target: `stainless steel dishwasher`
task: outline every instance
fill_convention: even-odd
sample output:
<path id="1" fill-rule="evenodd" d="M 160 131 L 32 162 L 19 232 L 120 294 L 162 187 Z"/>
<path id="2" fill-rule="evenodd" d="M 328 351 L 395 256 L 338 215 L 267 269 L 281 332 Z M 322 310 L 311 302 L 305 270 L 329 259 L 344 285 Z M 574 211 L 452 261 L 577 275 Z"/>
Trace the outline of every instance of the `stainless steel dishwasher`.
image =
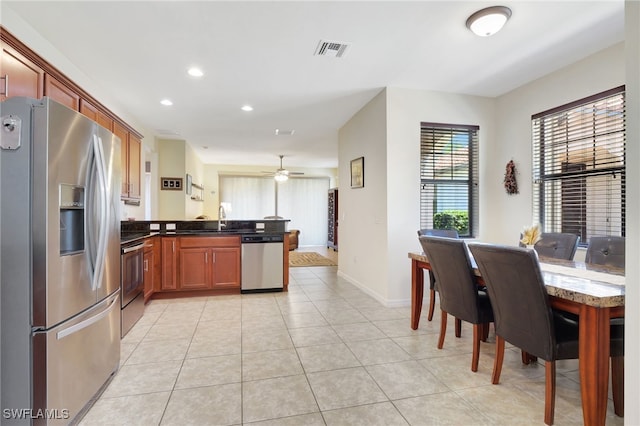
<path id="1" fill-rule="evenodd" d="M 241 261 L 242 265 L 241 292 L 243 293 L 258 292 L 283 291 L 283 235 L 243 235 L 241 242 Z"/>

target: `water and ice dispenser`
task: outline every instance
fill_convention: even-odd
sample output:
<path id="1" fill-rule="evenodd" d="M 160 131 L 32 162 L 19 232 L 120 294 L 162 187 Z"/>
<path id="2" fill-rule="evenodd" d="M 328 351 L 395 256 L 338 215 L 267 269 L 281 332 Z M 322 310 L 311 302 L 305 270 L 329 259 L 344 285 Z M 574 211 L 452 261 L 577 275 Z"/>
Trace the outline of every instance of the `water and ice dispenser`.
<path id="1" fill-rule="evenodd" d="M 60 184 L 60 198 L 59 202 L 60 214 L 60 255 L 69 255 L 84 251 L 84 238 L 85 222 L 84 218 L 85 210 L 85 188 L 77 185 Z"/>

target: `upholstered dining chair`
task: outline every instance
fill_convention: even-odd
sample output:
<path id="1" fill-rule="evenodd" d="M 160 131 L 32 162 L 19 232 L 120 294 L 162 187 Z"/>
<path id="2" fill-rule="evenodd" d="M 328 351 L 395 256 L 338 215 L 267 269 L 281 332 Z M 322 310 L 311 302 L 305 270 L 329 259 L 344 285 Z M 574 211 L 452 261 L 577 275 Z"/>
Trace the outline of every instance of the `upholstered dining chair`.
<path id="1" fill-rule="evenodd" d="M 621 268 L 625 268 L 625 237 L 615 236 L 594 236 L 589 239 L 589 242 L 585 257 L 585 262 L 595 264 L 613 266 Z"/>
<path id="2" fill-rule="evenodd" d="M 612 266 L 625 269 L 625 237 L 615 236 L 594 236 L 589 239 L 588 247 L 585 256 L 585 263 Z M 624 336 L 624 318 L 615 318 L 611 320 L 611 332 L 619 335 Z M 625 384 L 617 381 L 624 379 L 612 373 L 612 393 L 615 400 L 618 393 L 622 392 Z M 612 369 L 618 369 L 624 372 L 624 357 L 612 358 Z M 624 407 L 622 403 L 614 407 L 617 415 L 624 416 Z M 624 397 L 620 397 L 621 402 Z"/>
<path id="3" fill-rule="evenodd" d="M 579 320 L 574 320 L 551 308 L 536 254 L 531 250 L 515 247 L 476 243 L 470 243 L 469 247 L 485 282 L 494 311 L 496 335 L 496 352 L 492 377 L 492 384 L 499 384 L 504 355 L 505 340 L 532 355 L 545 360 L 546 381 L 545 388 L 545 424 L 552 425 L 554 420 L 556 368 L 555 361 L 565 359 L 577 359 L 579 354 Z M 614 358 L 623 356 L 623 342 L 618 332 L 611 331 L 611 356 Z M 612 377 L 622 373 L 617 369 L 616 363 L 612 363 L 613 368 Z M 621 401 L 613 401 L 617 405 Z"/>
<path id="4" fill-rule="evenodd" d="M 451 238 L 459 238 L 458 230 L 425 229 L 421 229 L 417 231 L 418 237 L 423 236 L 435 236 Z M 435 307 L 435 294 L 436 290 L 435 283 L 435 277 L 433 273 L 429 272 L 429 306 L 427 318 L 428 321 L 432 321 L 433 316 Z M 460 338 L 460 323 L 456 321 L 456 336 Z"/>
<path id="5" fill-rule="evenodd" d="M 473 324 L 473 351 L 471 369 L 475 373 L 478 368 L 480 345 L 480 339 L 486 339 L 489 323 L 493 321 L 493 311 L 488 297 L 485 291 L 480 289 L 477 283 L 469 257 L 466 245 L 463 240 L 450 238 L 422 236 L 419 239 L 432 267 L 432 271 L 435 275 L 440 297 L 441 323 L 438 349 L 442 349 L 446 335 L 447 315 L 451 314 L 457 319 Z"/>
<path id="6" fill-rule="evenodd" d="M 540 241 L 535 244 L 534 248 L 538 255 L 551 258 L 569 260 L 573 260 L 580 238 L 578 235 L 569 233 L 542 233 Z"/>

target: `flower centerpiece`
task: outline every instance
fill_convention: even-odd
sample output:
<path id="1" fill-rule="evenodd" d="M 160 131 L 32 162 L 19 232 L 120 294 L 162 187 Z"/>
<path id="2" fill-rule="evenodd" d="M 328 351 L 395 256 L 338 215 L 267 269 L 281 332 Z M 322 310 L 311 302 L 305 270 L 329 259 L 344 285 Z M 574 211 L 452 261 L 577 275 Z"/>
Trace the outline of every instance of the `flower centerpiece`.
<path id="1" fill-rule="evenodd" d="M 525 227 L 522 232 L 522 236 L 520 242 L 530 248 L 532 248 L 541 238 L 541 230 L 539 224 L 534 224 L 529 227 Z"/>

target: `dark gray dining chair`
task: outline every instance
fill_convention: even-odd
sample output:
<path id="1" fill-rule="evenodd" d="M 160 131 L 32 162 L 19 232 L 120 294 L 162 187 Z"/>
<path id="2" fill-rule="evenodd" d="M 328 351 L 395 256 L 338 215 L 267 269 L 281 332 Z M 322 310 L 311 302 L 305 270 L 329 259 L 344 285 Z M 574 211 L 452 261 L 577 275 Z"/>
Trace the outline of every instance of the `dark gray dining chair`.
<path id="1" fill-rule="evenodd" d="M 576 251 L 580 240 L 579 235 L 568 233 L 541 233 L 541 239 L 533 246 L 538 255 L 556 259 L 573 260 Z M 521 242 L 519 246 L 523 247 L 524 246 Z"/>
<path id="2" fill-rule="evenodd" d="M 585 263 L 618 267 L 624 269 L 625 267 L 625 237 L 617 236 L 594 236 L 589 239 L 589 243 L 585 257 Z M 613 318 L 611 321 L 611 332 L 619 335 L 624 336 L 624 326 L 625 322 L 624 318 Z M 623 379 L 612 374 L 612 394 L 616 400 L 617 393 L 621 393 L 624 387 Z M 612 370 L 616 368 L 624 371 L 624 357 L 612 359 Z M 621 404 L 614 407 L 617 415 L 623 416 L 625 407 Z M 617 366 L 613 364 L 614 362 L 619 364 Z"/>
<path id="3" fill-rule="evenodd" d="M 625 237 L 615 236 L 594 236 L 589 239 L 589 242 L 585 257 L 585 262 L 594 264 L 612 266 L 623 268 L 625 267 Z"/>
<path id="4" fill-rule="evenodd" d="M 545 360 L 546 379 L 545 390 L 545 423 L 549 425 L 553 424 L 555 402 L 556 360 L 575 359 L 579 357 L 579 317 L 575 320 L 566 316 L 551 307 L 537 257 L 531 250 L 516 247 L 475 243 L 470 243 L 469 247 L 485 282 L 494 311 L 496 335 L 496 352 L 492 377 L 492 384 L 499 384 L 504 355 L 505 341 L 510 343 L 535 357 Z M 618 331 L 612 328 L 611 337 L 612 379 L 619 379 L 623 373 L 615 360 L 622 358 L 624 351 L 624 342 Z M 621 402 L 622 395 L 614 393 L 614 403 L 617 407 Z"/>
<path id="5" fill-rule="evenodd" d="M 418 237 L 423 236 L 434 236 L 452 238 L 459 238 L 458 230 L 452 229 L 443 230 L 441 229 L 421 229 L 417 231 Z M 435 277 L 433 273 L 429 272 L 429 306 L 427 318 L 428 321 L 432 321 L 435 305 L 435 294 L 436 290 L 435 281 Z M 456 321 L 456 336 L 460 338 L 460 323 Z"/>
<path id="6" fill-rule="evenodd" d="M 493 311 L 486 291 L 480 289 L 477 283 L 465 242 L 458 239 L 439 237 L 420 236 L 419 239 L 422 246 L 432 267 L 432 271 L 435 275 L 440 297 L 441 323 L 438 349 L 442 349 L 446 335 L 447 315 L 451 314 L 457 319 L 473 324 L 473 345 L 471 371 L 476 372 L 478 368 L 480 345 L 481 339 L 486 339 L 489 325 L 493 320 Z"/>

